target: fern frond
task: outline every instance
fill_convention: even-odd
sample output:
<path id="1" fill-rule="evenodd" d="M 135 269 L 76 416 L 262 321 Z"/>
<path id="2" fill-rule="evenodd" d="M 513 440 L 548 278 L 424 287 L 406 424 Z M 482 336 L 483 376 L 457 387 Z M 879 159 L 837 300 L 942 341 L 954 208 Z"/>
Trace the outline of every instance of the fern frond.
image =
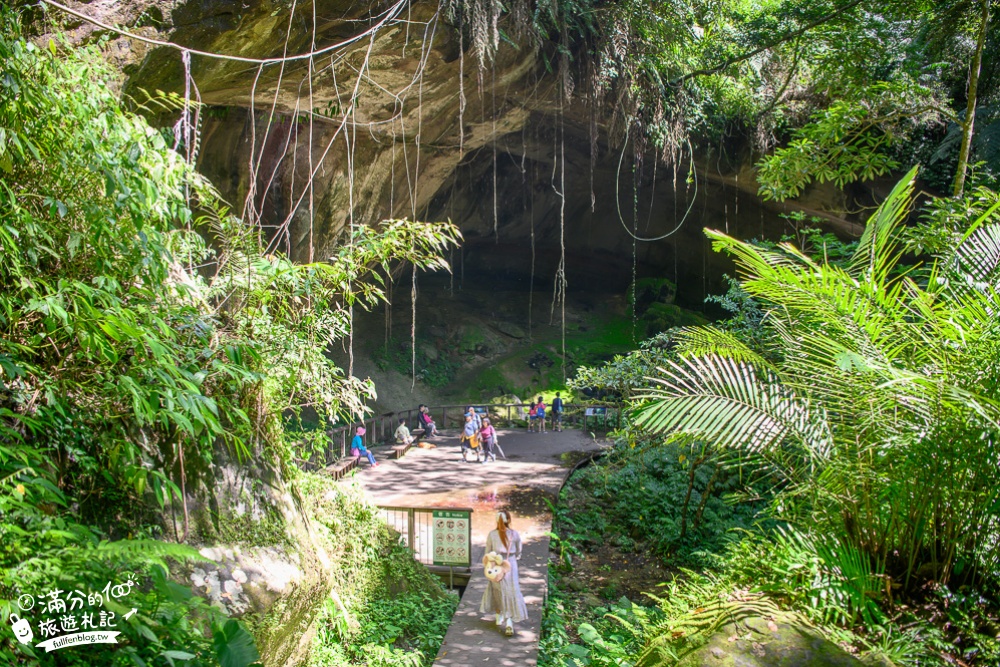
<path id="1" fill-rule="evenodd" d="M 136 563 L 160 564 L 165 570 L 169 570 L 166 564 L 167 559 L 183 562 L 209 560 L 199 553 L 197 549 L 187 545 L 148 539 L 124 540 L 110 542 L 101 542 L 96 549 L 96 555 L 101 558 L 121 560 Z"/>
<path id="2" fill-rule="evenodd" d="M 980 290 L 999 287 L 1000 279 L 1000 224 L 991 224 L 976 228 L 965 238 L 955 251 L 953 270 L 957 273 L 967 275 L 967 283 Z"/>
<path id="3" fill-rule="evenodd" d="M 860 277 L 867 274 L 878 283 L 882 283 L 887 275 L 889 268 L 895 264 L 895 260 L 900 255 L 897 231 L 908 215 L 911 205 L 915 180 L 919 167 L 914 167 L 896 185 L 886 199 L 868 221 L 857 248 L 851 260 L 849 272 L 854 277 Z"/>
<path id="4" fill-rule="evenodd" d="M 676 338 L 678 354 L 683 357 L 703 356 L 713 354 L 752 364 L 761 367 L 770 368 L 770 364 L 735 335 L 727 331 L 711 326 L 696 326 L 685 328 L 677 334 Z"/>
<path id="5" fill-rule="evenodd" d="M 782 386 L 774 372 L 740 361 L 716 355 L 669 361 L 669 368 L 660 368 L 665 377 L 652 379 L 659 385 L 638 398 L 646 403 L 637 411 L 636 424 L 651 431 L 689 435 L 719 445 L 742 449 L 754 453 L 769 450 L 788 438 L 799 441 L 813 458 L 825 459 L 832 447 L 832 438 L 822 410 L 813 409 L 808 402 Z"/>

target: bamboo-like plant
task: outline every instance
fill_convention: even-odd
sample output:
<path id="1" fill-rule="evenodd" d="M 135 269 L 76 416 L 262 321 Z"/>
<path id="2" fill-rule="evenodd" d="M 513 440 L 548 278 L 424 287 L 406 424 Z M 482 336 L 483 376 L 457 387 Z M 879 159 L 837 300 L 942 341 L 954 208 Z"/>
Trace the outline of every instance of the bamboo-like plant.
<path id="1" fill-rule="evenodd" d="M 698 438 L 763 460 L 785 481 L 774 507 L 778 517 L 830 536 L 870 558 L 873 571 L 885 571 L 908 585 L 917 576 L 945 581 L 968 566 L 995 564 L 998 532 L 996 479 L 998 430 L 997 382 L 1000 378 L 1000 318 L 996 317 L 1000 282 L 1000 226 L 995 205 L 919 274 L 902 262 L 901 229 L 911 209 L 916 168 L 899 183 L 870 219 L 850 264 L 844 268 L 813 260 L 788 242 L 770 251 L 707 229 L 715 249 L 734 256 L 743 289 L 768 306 L 763 325 L 775 333 L 777 361 L 766 361 L 737 339 L 711 326 L 688 329 L 681 336 L 680 359 L 662 368 L 649 389 L 638 398 L 637 425 L 653 431 Z"/>

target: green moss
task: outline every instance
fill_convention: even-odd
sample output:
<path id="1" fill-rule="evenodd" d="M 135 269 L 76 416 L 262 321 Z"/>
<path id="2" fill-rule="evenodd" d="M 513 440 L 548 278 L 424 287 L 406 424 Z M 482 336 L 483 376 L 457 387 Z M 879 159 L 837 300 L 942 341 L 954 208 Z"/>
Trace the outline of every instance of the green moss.
<path id="1" fill-rule="evenodd" d="M 219 517 L 212 524 L 217 527 L 214 532 L 212 541 L 224 544 L 235 544 L 254 547 L 287 546 L 291 544 L 286 528 L 285 521 L 276 510 L 268 510 L 261 516 L 255 517 L 248 512 L 241 515 L 231 514 L 224 517 Z"/>
<path id="2" fill-rule="evenodd" d="M 511 385 L 510 381 L 504 373 L 496 366 L 491 366 L 478 373 L 475 381 L 474 388 L 480 392 L 490 392 L 494 394 L 502 394 L 509 393 L 509 389 Z"/>
<path id="3" fill-rule="evenodd" d="M 294 483 L 294 490 L 330 560 L 332 586 L 329 592 L 322 591 L 317 599 L 297 602 L 297 606 L 321 611 L 313 623 L 312 615 L 306 624 L 277 625 L 275 619 L 288 617 L 288 610 L 277 609 L 252 622 L 254 633 L 263 646 L 282 640 L 291 632 L 304 633 L 311 623 L 317 632 L 310 651 L 310 665 L 317 667 L 346 667 L 357 664 L 380 665 L 407 664 L 399 655 L 415 652 L 421 662 L 409 664 L 429 664 L 436 652 L 457 602 L 425 567 L 414 560 L 409 549 L 401 544 L 399 535 L 385 524 L 379 509 L 374 506 L 361 488 L 353 484 L 337 484 L 319 475 L 303 474 Z M 382 625 L 400 629 L 399 633 L 386 632 L 379 634 L 376 629 Z M 394 614 L 400 615 L 393 622 L 382 622 Z M 359 655 L 365 656 L 365 662 L 357 661 Z"/>
<path id="4" fill-rule="evenodd" d="M 482 330 L 477 327 L 467 325 L 462 327 L 462 335 L 458 345 L 459 349 L 465 352 L 470 353 L 476 352 L 477 347 L 486 343 L 486 338 Z"/>
<path id="5" fill-rule="evenodd" d="M 416 341 L 416 354 L 415 363 L 418 380 L 431 387 L 443 387 L 454 380 L 460 364 L 443 353 L 432 360 L 425 351 L 433 346 L 433 341 L 419 336 Z M 388 343 L 379 347 L 373 354 L 374 363 L 382 370 L 392 369 L 401 374 L 408 376 L 411 372 L 414 359 L 410 340 L 391 338 Z"/>

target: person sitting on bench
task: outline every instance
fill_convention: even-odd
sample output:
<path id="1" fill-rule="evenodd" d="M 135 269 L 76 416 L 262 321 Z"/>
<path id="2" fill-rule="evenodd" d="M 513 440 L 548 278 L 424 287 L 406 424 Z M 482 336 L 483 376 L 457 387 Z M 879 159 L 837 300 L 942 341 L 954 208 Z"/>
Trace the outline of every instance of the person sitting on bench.
<path id="1" fill-rule="evenodd" d="M 424 438 L 436 437 L 437 432 L 435 423 L 430 415 L 426 405 L 420 405 L 419 408 L 418 421 L 420 425 L 424 430 Z"/>
<path id="2" fill-rule="evenodd" d="M 356 430 L 356 434 L 352 440 L 351 451 L 352 456 L 366 456 L 372 468 L 379 465 L 376 461 L 373 454 L 365 447 L 362 436 L 366 433 L 365 427 L 359 426 Z"/>
<path id="3" fill-rule="evenodd" d="M 404 445 L 410 445 L 413 443 L 414 439 L 405 423 L 406 421 L 405 417 L 401 417 L 398 421 L 399 425 L 395 432 L 395 437 L 397 444 Z"/>

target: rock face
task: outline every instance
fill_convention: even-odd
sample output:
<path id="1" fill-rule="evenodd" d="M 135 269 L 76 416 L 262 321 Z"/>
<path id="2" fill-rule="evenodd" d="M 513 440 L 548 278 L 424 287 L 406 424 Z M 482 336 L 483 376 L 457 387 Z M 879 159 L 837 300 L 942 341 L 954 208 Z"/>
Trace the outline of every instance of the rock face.
<path id="1" fill-rule="evenodd" d="M 144 91 L 190 92 L 208 106 L 202 113 L 198 164 L 245 219 L 261 223 L 276 247 L 298 260 L 324 259 L 355 224 L 373 225 L 386 218 L 452 219 L 463 231 L 467 243 L 455 262 L 470 280 L 510 281 L 522 287 L 530 276 L 549 285 L 564 254 L 569 287 L 622 292 L 635 275 L 670 277 L 678 286 L 678 304 L 699 305 L 706 294 L 724 291 L 717 277 L 730 268 L 729 260 L 712 252 L 701 231 L 707 225 L 741 237 L 777 238 L 793 229 L 779 217 L 786 207 L 759 201 L 748 154 L 738 146 L 700 146 L 691 169 L 687 159 L 676 169 L 657 164 L 654 156 L 607 140 L 603 110 L 589 106 L 583 84 L 572 99 L 563 100 L 537 49 L 501 47 L 494 63 L 482 69 L 454 26 L 445 22 L 435 1 L 417 0 L 406 7 L 405 22 L 389 22 L 356 41 L 315 58 L 265 66 L 192 55 L 188 73 L 177 50 L 117 38 L 107 49 L 127 71 L 126 92 L 141 101 Z M 76 4 L 88 13 L 196 50 L 255 58 L 300 54 L 340 43 L 378 24 L 386 7 L 346 0 L 220 2 L 216 0 L 133 0 L 127 3 L 95 2 Z M 808 194 L 816 213 L 836 220 L 848 197 L 829 188 Z M 78 37 L 92 36 L 80 22 L 74 23 Z M 176 122 L 176 113 L 159 119 L 165 126 Z"/>

